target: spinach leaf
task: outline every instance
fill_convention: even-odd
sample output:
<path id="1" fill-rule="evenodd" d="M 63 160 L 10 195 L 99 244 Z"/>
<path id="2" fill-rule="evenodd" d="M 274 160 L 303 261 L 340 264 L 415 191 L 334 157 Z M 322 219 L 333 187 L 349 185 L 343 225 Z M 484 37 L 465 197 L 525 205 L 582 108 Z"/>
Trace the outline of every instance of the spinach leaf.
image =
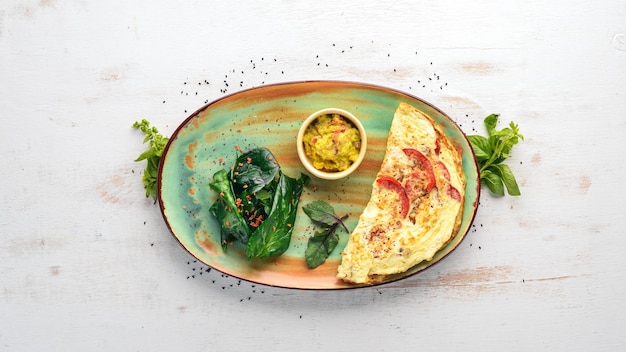
<path id="1" fill-rule="evenodd" d="M 219 194 L 217 201 L 210 207 L 210 212 L 219 220 L 221 231 L 221 242 L 223 249 L 226 249 L 228 243 L 234 240 L 238 240 L 244 243 L 248 242 L 250 230 L 248 225 L 238 209 L 234 194 L 231 188 L 231 183 L 228 177 L 228 172 L 222 169 L 215 173 L 212 180 L 209 184 L 210 188 Z"/>
<path id="2" fill-rule="evenodd" d="M 256 148 L 239 155 L 230 171 L 222 170 L 218 171 L 210 183 L 211 188 L 221 195 L 210 209 L 219 222 L 221 227 L 222 245 L 225 251 L 227 244 L 235 239 L 245 244 L 245 252 L 249 259 L 256 258 L 261 259 L 280 255 L 288 249 L 295 220 L 298 203 L 304 187 L 310 178 L 303 173 L 299 179 L 295 179 L 283 174 L 273 154 L 266 148 Z"/>
<path id="3" fill-rule="evenodd" d="M 297 179 L 292 178 L 279 171 L 278 182 L 272 200 L 272 204 L 268 215 L 258 227 L 251 235 L 246 246 L 246 254 L 249 259 L 256 258 L 261 259 L 278 256 L 282 254 L 288 249 L 295 221 L 297 208 L 301 194 L 305 185 L 308 183 L 309 177 L 303 174 Z"/>
<path id="4" fill-rule="evenodd" d="M 266 148 L 256 148 L 242 154 L 237 159 L 232 174 L 232 178 L 235 189 L 239 192 L 246 190 L 250 193 L 254 193 L 260 190 L 273 181 L 279 170 L 279 166 L 272 153 Z"/>

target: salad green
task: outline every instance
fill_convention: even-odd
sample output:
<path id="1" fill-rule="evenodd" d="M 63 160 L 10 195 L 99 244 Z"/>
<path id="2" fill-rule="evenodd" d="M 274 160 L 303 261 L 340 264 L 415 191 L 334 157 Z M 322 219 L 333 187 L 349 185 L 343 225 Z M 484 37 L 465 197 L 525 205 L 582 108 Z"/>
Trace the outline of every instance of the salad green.
<path id="1" fill-rule="evenodd" d="M 332 206 L 324 201 L 318 200 L 303 206 L 303 210 L 309 217 L 313 223 L 317 225 L 320 229 L 309 238 L 305 252 L 305 259 L 308 267 L 312 269 L 317 267 L 325 262 L 339 242 L 341 233 L 350 233 L 344 222 L 348 217 L 347 214 L 341 217 L 337 216 Z"/>
<path id="2" fill-rule="evenodd" d="M 229 244 L 238 241 L 245 244 L 246 257 L 262 259 L 281 255 L 288 249 L 295 221 L 297 208 L 304 186 L 308 183 L 309 177 L 303 174 L 297 179 L 285 175 L 270 150 L 266 148 L 256 148 L 238 155 L 233 167 L 229 170 L 221 169 L 215 173 L 208 186 L 220 195 L 211 206 L 210 210 L 220 224 L 222 249 L 226 250 Z"/>

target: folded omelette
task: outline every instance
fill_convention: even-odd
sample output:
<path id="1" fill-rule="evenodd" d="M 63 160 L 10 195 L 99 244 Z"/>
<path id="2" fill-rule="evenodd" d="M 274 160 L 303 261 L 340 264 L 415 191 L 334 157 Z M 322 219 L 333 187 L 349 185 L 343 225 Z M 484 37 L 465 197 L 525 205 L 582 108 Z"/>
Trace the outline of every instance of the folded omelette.
<path id="1" fill-rule="evenodd" d="M 401 103 L 395 112 L 387 142 L 386 152 L 372 189 L 371 197 L 341 254 L 342 260 L 338 270 L 337 277 L 351 283 L 366 284 L 381 282 L 388 276 L 404 272 L 421 262 L 431 260 L 437 251 L 446 245 L 458 231 L 462 220 L 465 181 L 460 152 L 431 118 L 409 104 Z"/>

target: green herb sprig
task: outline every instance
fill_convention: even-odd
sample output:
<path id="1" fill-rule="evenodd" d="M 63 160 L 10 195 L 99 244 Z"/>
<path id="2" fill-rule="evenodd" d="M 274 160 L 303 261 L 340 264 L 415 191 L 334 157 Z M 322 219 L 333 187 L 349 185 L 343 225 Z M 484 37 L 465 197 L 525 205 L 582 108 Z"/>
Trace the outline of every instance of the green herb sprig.
<path id="1" fill-rule="evenodd" d="M 521 195 L 517 182 L 509 166 L 503 163 L 509 156 L 514 145 L 525 138 L 520 132 L 518 126 L 514 122 L 510 122 L 509 126 L 500 130 L 496 130 L 499 114 L 491 114 L 484 119 L 484 123 L 487 129 L 488 137 L 477 135 L 469 135 L 468 137 L 480 168 L 480 175 L 481 183 L 487 186 L 494 195 L 501 196 L 505 195 L 505 187 L 509 195 L 513 196 L 517 196 Z"/>
<path id="2" fill-rule="evenodd" d="M 143 143 L 149 143 L 149 149 L 140 154 L 138 158 L 134 160 L 138 162 L 143 160 L 147 161 L 146 167 L 144 171 L 142 179 L 146 193 L 146 197 L 152 196 L 156 204 L 157 198 L 157 185 L 158 169 L 160 160 L 165 147 L 169 139 L 160 134 L 156 127 L 151 127 L 149 122 L 144 118 L 141 122 L 137 121 L 132 125 L 133 128 L 141 130 L 145 136 Z"/>
<path id="3" fill-rule="evenodd" d="M 308 267 L 314 269 L 325 262 L 339 242 L 340 234 L 345 231 L 345 234 L 349 232 L 343 221 L 347 219 L 348 215 L 338 217 L 335 213 L 333 207 L 324 201 L 318 200 L 303 206 L 303 210 L 309 217 L 313 223 L 322 228 L 309 238 L 305 252 L 305 259 Z"/>

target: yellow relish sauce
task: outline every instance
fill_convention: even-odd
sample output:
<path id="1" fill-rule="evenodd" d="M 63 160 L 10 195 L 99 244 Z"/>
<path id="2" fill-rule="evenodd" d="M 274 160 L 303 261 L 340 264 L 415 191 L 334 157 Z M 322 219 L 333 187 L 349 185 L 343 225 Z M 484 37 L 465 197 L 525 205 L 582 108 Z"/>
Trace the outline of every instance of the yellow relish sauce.
<path id="1" fill-rule="evenodd" d="M 303 141 L 305 152 L 312 162 L 315 168 L 319 170 L 334 172 L 346 170 L 351 164 L 357 160 L 360 151 L 361 141 L 359 130 L 349 121 L 345 118 L 338 114 L 325 114 L 318 117 L 314 122 L 309 125 L 304 134 Z"/>

